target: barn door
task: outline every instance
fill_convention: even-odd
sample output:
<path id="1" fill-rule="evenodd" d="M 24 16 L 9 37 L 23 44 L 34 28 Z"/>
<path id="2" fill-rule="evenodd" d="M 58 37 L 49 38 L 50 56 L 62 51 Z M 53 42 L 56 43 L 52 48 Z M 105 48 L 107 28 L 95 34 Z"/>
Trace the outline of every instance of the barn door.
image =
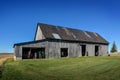
<path id="1" fill-rule="evenodd" d="M 99 46 L 95 46 L 95 56 L 98 56 L 99 54 Z"/>
<path id="2" fill-rule="evenodd" d="M 82 56 L 85 56 L 86 54 L 86 45 L 81 45 L 81 48 Z"/>
<path id="3" fill-rule="evenodd" d="M 35 48 L 27 47 L 25 48 L 23 48 L 22 51 L 22 59 L 38 59 L 45 58 L 45 48 L 37 48 L 33 47 Z"/>

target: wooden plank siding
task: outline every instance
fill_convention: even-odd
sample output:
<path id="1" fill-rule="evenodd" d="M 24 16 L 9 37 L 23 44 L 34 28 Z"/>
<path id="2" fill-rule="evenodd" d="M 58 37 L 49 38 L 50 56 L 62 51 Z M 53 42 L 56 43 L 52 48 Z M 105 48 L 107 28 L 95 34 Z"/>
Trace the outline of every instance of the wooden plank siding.
<path id="1" fill-rule="evenodd" d="M 82 44 L 86 45 L 86 53 L 88 53 L 88 56 L 95 56 L 95 47 L 96 45 L 99 46 L 99 55 L 103 56 L 106 55 L 107 55 L 108 45 L 98 44 L 92 44 L 82 43 L 74 42 L 60 41 L 54 40 L 56 41 L 52 40 L 48 40 L 48 41 L 39 42 L 35 43 L 24 44 L 20 45 L 15 45 L 14 50 L 15 48 L 15 53 L 16 59 L 22 59 L 22 48 L 28 47 L 33 48 L 45 48 L 45 58 L 61 58 L 61 54 L 60 49 L 63 48 L 67 48 L 68 50 L 68 57 L 78 57 L 82 56 L 81 47 L 81 45 L 84 45 Z M 86 54 L 85 56 L 87 56 Z"/>

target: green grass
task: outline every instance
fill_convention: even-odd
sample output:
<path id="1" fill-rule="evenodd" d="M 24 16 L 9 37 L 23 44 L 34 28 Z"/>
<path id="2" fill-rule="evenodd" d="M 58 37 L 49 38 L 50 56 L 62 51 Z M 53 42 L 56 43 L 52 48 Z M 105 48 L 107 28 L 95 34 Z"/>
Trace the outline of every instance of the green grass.
<path id="1" fill-rule="evenodd" d="M 1 80 L 120 80 L 120 57 L 82 57 L 78 58 L 67 58 L 55 59 L 37 60 L 29 60 L 13 61 L 9 59 L 10 60 L 6 61 L 3 67 L 4 67 Z"/>

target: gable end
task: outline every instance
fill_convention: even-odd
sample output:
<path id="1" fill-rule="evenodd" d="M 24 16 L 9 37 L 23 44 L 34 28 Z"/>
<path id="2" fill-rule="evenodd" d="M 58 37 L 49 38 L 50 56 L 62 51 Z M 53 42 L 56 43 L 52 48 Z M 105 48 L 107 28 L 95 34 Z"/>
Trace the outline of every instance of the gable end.
<path id="1" fill-rule="evenodd" d="M 37 25 L 37 27 L 35 35 L 34 41 L 45 39 L 45 38 L 40 27 L 40 25 Z"/>

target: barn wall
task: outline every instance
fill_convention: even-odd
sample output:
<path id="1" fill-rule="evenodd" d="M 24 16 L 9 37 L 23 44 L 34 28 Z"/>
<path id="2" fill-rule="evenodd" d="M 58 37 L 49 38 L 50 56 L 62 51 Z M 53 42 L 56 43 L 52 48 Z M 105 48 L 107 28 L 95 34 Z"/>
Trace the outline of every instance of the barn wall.
<path id="1" fill-rule="evenodd" d="M 15 46 L 14 49 L 15 53 L 14 51 L 15 57 L 13 58 L 19 60 L 20 59 L 21 61 L 22 57 L 22 56 L 21 52 L 22 50 L 21 46 Z"/>
<path id="2" fill-rule="evenodd" d="M 108 54 L 108 45 L 95 44 L 87 44 L 86 48 L 87 47 L 88 56 L 95 56 L 95 46 L 98 46 L 99 48 L 99 53 L 98 51 L 100 57 L 101 56 L 107 56 Z"/>
<path id="3" fill-rule="evenodd" d="M 47 41 L 44 42 L 32 43 L 18 46 L 16 45 L 14 48 L 15 53 L 14 54 L 16 55 L 16 59 L 22 59 L 22 48 L 24 47 L 37 48 L 45 48 L 45 52 L 46 54 L 47 55 L 47 46 L 46 48 L 47 44 Z M 48 57 L 46 56 L 46 58 Z"/>
<path id="4" fill-rule="evenodd" d="M 86 47 L 86 53 L 88 53 L 88 56 L 95 56 L 94 51 L 95 45 L 91 44 L 87 44 Z"/>
<path id="5" fill-rule="evenodd" d="M 48 57 L 51 58 L 60 58 L 61 57 L 60 50 L 62 48 L 68 48 L 68 57 L 78 57 L 82 56 L 81 47 L 81 45 L 84 45 L 80 43 L 77 43 L 73 42 L 75 43 L 63 42 L 58 42 L 50 41 L 52 42 L 48 42 L 48 55 L 49 53 Z M 86 57 L 88 52 L 88 56 L 95 56 L 95 46 L 98 46 L 99 52 L 98 52 L 100 57 L 101 56 L 107 55 L 108 47 L 107 45 L 93 44 L 88 44 L 84 43 L 85 46 L 86 44 L 86 55 L 85 55 Z"/>
<path id="6" fill-rule="evenodd" d="M 63 48 L 68 48 L 68 57 L 78 57 L 82 56 L 81 47 L 81 43 L 73 42 L 56 41 L 43 41 L 45 42 L 32 43 L 19 46 L 15 46 L 15 54 L 17 59 L 22 59 L 22 48 L 25 47 L 30 47 L 35 48 L 33 47 L 39 48 L 43 48 L 44 46 L 45 50 L 45 57 L 48 58 L 60 58 L 61 56 L 60 49 Z M 88 44 L 84 43 L 85 46 L 86 44 L 86 53 L 88 53 L 88 56 L 95 56 L 95 47 L 96 45 L 99 46 L 99 55 L 103 56 L 107 55 L 108 50 L 108 46 L 106 45 L 91 44 Z"/>
<path id="7" fill-rule="evenodd" d="M 52 42 L 48 42 L 48 50 L 49 58 L 57 58 L 61 57 L 60 50 L 62 48 L 68 48 L 68 57 L 74 57 L 81 56 L 80 52 L 81 54 L 81 49 L 79 48 L 81 48 L 79 44 L 80 43 L 76 43 L 62 42 L 58 42 L 50 41 Z"/>
<path id="8" fill-rule="evenodd" d="M 106 45 L 101 45 L 101 50 L 100 51 L 102 52 L 100 52 L 102 56 L 107 56 L 108 54 L 108 46 Z"/>

